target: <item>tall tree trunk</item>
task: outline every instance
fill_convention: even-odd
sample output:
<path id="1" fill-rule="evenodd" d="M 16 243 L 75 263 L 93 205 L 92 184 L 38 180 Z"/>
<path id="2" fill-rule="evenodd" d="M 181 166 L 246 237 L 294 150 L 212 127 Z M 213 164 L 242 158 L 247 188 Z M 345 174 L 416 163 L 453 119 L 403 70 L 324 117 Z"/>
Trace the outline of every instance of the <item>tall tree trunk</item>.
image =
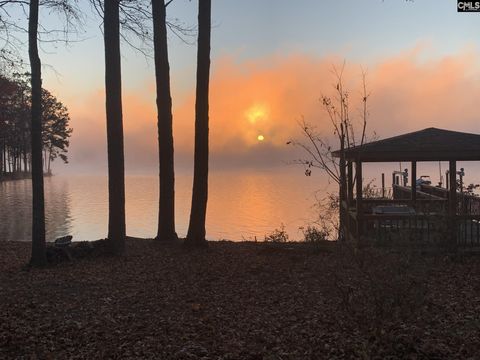
<path id="1" fill-rule="evenodd" d="M 52 151 L 52 147 L 50 147 L 48 153 L 48 159 L 47 174 L 50 175 L 51 175 L 51 165 Z"/>
<path id="2" fill-rule="evenodd" d="M 205 237 L 206 233 L 205 227 L 207 202 L 208 196 L 208 158 L 209 150 L 208 146 L 209 128 L 209 83 L 210 61 L 211 6 L 211 0 L 199 0 L 198 30 L 197 73 L 195 119 L 195 138 L 194 171 L 192 202 L 189 226 L 186 242 L 187 245 L 202 246 L 207 244 Z"/>
<path id="3" fill-rule="evenodd" d="M 5 143 L 3 139 L 3 142 L 0 154 L 0 158 L 1 162 L 0 167 L 0 174 L 4 174 L 6 172 L 5 169 Z"/>
<path id="4" fill-rule="evenodd" d="M 31 71 L 31 142 L 32 164 L 32 189 L 33 205 L 32 212 L 33 216 L 32 227 L 32 251 L 30 263 L 35 266 L 41 266 L 46 264 L 45 222 L 44 203 L 44 190 L 42 164 L 42 115 L 41 92 L 42 87 L 41 72 L 41 62 L 39 57 L 37 40 L 38 36 L 38 24 L 39 0 L 30 0 L 29 9 L 29 25 L 28 29 L 29 43 L 29 55 Z"/>
<path id="5" fill-rule="evenodd" d="M 23 134 L 23 164 L 24 172 L 27 173 L 27 144 L 26 135 L 25 137 L 26 129 Z"/>
<path id="6" fill-rule="evenodd" d="M 5 143 L 4 142 L 3 155 L 3 169 L 5 175 L 7 172 L 7 147 Z"/>
<path id="7" fill-rule="evenodd" d="M 125 201 L 124 146 L 122 112 L 121 79 L 120 31 L 119 10 L 119 4 L 120 0 L 105 0 L 104 7 L 104 31 L 105 65 L 106 111 L 108 155 L 108 168 L 109 208 L 109 220 L 108 229 L 109 249 L 112 253 L 117 254 L 123 253 L 125 246 L 126 227 L 125 220 Z"/>
<path id="8" fill-rule="evenodd" d="M 172 101 L 171 96 L 167 40 L 166 17 L 166 9 L 164 0 L 152 0 L 152 10 L 154 30 L 154 43 L 155 65 L 157 96 L 158 131 L 159 153 L 159 213 L 157 239 L 164 240 L 174 240 L 178 239 L 175 230 L 174 162 L 174 151 L 172 121 Z"/>
<path id="9" fill-rule="evenodd" d="M 1 147 L 0 145 L 0 178 L 2 177 L 3 173 L 3 164 L 4 162 L 3 143 Z"/>

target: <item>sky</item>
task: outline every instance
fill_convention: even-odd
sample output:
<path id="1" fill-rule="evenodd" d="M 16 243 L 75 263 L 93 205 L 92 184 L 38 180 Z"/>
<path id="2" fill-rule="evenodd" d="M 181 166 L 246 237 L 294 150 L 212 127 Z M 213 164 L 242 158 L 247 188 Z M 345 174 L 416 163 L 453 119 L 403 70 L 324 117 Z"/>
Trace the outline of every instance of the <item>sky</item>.
<path id="1" fill-rule="evenodd" d="M 457 13 L 455 0 L 296 0 L 212 0 L 212 29 L 210 117 L 211 169 L 279 167 L 301 155 L 285 143 L 292 139 L 301 139 L 297 121 L 304 119 L 326 137 L 332 137 L 331 126 L 319 100 L 322 95 L 332 95 L 336 81 L 333 70 L 345 64 L 344 80 L 351 97 L 351 111 L 354 121 L 360 121 L 358 101 L 361 97 L 361 74 L 365 70 L 369 94 L 369 128 L 382 138 L 431 126 L 461 131 L 480 132 L 476 105 L 480 96 L 480 48 L 477 40 L 480 29 L 480 13 Z M 70 110 L 73 131 L 68 165 L 54 168 L 61 173 L 103 173 L 106 167 L 106 138 L 104 100 L 104 60 L 101 21 L 83 1 L 82 6 L 87 14 L 81 41 L 71 43 L 68 47 L 44 45 L 41 55 L 44 65 L 44 87 L 52 91 Z M 126 166 L 127 174 L 156 173 L 158 168 L 155 95 L 153 60 L 122 43 L 122 63 Z M 174 117 L 174 134 L 177 171 L 191 171 L 193 155 L 196 49 L 195 38 L 188 39 L 186 43 L 169 34 L 169 49 Z M 167 16 L 190 26 L 196 26 L 197 1 L 175 0 L 167 9 Z M 43 20 L 54 23 L 56 19 L 44 14 Z"/>

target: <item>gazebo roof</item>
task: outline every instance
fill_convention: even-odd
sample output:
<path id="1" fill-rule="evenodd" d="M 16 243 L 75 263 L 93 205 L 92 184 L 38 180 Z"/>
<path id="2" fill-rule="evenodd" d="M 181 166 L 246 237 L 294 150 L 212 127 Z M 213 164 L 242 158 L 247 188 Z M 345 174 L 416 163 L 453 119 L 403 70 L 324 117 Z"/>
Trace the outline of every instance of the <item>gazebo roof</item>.
<path id="1" fill-rule="evenodd" d="M 345 150 L 345 156 L 346 160 L 370 162 L 424 161 L 442 161 L 457 160 L 461 161 L 476 160 L 480 160 L 480 135 L 433 128 L 434 127 L 368 143 Z M 340 149 L 332 154 L 337 157 L 340 157 Z"/>

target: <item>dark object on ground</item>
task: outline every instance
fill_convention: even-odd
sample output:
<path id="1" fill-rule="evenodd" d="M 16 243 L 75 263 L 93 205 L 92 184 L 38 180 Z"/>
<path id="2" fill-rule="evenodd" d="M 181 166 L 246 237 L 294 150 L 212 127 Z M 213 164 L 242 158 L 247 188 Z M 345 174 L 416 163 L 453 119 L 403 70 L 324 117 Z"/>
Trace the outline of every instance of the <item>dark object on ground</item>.
<path id="1" fill-rule="evenodd" d="M 67 236 L 61 237 L 56 239 L 54 242 L 55 247 L 66 247 L 71 245 L 73 236 L 69 235 Z"/>
<path id="2" fill-rule="evenodd" d="M 80 242 L 71 242 L 72 236 L 65 236 L 56 240 L 53 245 L 48 243 L 47 250 L 47 263 L 53 265 L 66 261 L 71 261 L 74 259 L 79 259 L 91 256 L 98 256 L 106 253 L 107 240 L 99 240 L 90 242 L 86 241 Z"/>

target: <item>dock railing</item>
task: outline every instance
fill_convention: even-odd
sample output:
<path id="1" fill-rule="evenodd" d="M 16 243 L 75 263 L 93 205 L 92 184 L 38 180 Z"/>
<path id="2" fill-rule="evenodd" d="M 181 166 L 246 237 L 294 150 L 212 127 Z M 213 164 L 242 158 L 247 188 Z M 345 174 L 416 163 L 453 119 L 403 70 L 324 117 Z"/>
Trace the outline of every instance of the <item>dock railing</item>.
<path id="1" fill-rule="evenodd" d="M 410 243 L 418 245 L 444 245 L 452 242 L 452 230 L 455 235 L 457 245 L 466 247 L 480 246 L 480 213 L 476 212 L 476 207 L 459 206 L 453 222 L 448 215 L 448 199 L 420 199 L 413 201 L 409 199 L 396 200 L 390 199 L 362 199 L 362 212 L 359 217 L 356 211 L 355 199 L 348 209 L 345 220 L 349 239 L 357 239 L 361 238 L 379 243 Z M 378 214 L 374 211 L 377 206 L 409 207 L 413 211 L 400 214 Z M 342 203 L 343 208 L 347 208 L 347 203 Z"/>

